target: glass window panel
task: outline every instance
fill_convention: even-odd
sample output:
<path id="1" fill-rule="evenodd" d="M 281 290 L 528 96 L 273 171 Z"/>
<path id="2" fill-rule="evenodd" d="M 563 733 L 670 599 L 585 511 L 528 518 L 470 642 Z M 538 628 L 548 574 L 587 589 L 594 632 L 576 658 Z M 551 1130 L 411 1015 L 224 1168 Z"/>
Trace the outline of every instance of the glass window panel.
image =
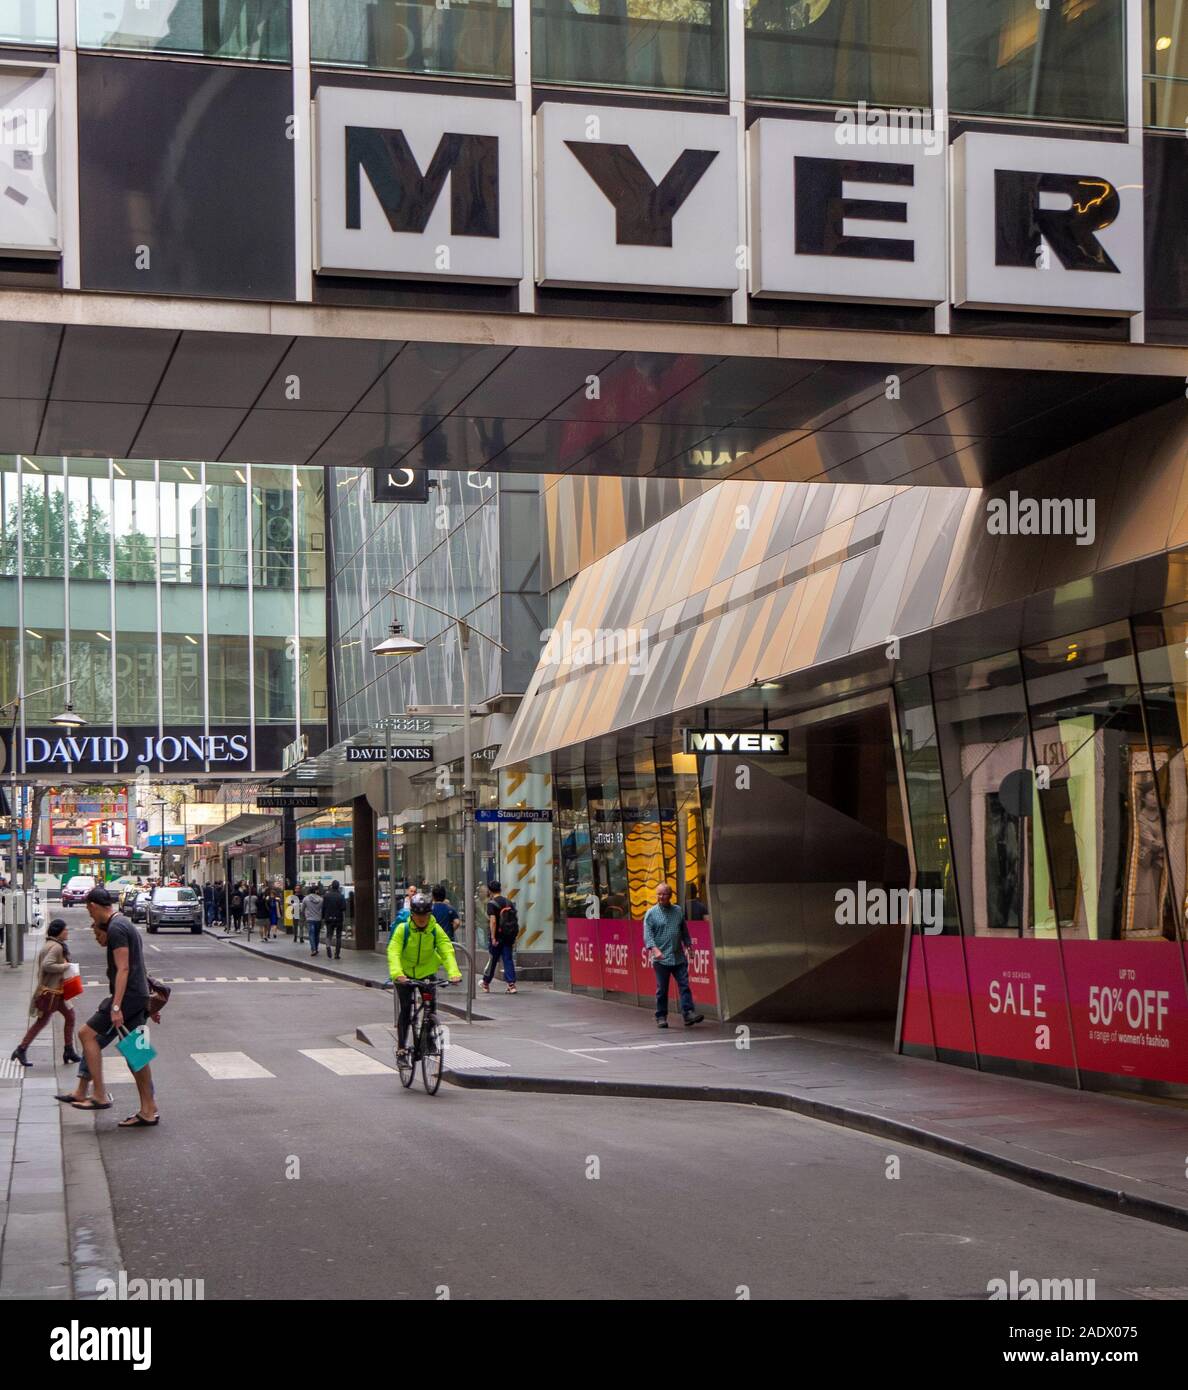
<path id="1" fill-rule="evenodd" d="M 721 95 L 726 93 L 726 0 L 534 0 L 532 11 L 532 57 L 534 81 L 545 83 Z"/>
<path id="2" fill-rule="evenodd" d="M 933 678 L 936 726 L 947 801 L 950 844 L 965 932 L 975 935 L 993 935 L 1000 931 L 1027 937 L 1054 937 L 1057 931 L 1055 905 L 1048 872 L 1043 821 L 1026 797 L 1032 763 L 1023 684 L 1018 655 L 1009 653 L 937 673 Z M 908 725 L 913 751 L 908 784 L 915 818 L 929 761 L 928 715 L 918 713 Z M 924 849 L 928 848 L 928 819 L 924 819 Z M 946 896 L 946 931 L 952 905 Z"/>
<path id="3" fill-rule="evenodd" d="M 18 624 L 18 542 L 20 526 L 19 505 L 19 481 L 16 455 L 0 455 L 0 615 L 6 624 Z M 0 704 L 16 699 L 19 674 L 19 626 L 0 627 Z"/>
<path id="4" fill-rule="evenodd" d="M 655 886 L 668 877 L 661 831 L 661 815 L 650 739 L 632 753 L 619 756 L 620 816 L 628 886 L 628 917 L 639 921 L 655 901 Z M 672 804 L 667 809 L 671 830 Z"/>
<path id="5" fill-rule="evenodd" d="M 1143 45 L 1144 121 L 1147 126 L 1183 131 L 1188 124 L 1188 4 L 1183 0 L 1143 0 Z"/>
<path id="6" fill-rule="evenodd" d="M 137 0 L 78 0 L 78 47 L 191 54 L 215 58 L 288 62 L 290 55 L 290 0 L 154 0 L 150 5 Z"/>
<path id="7" fill-rule="evenodd" d="M 942 892 L 944 935 L 959 935 L 960 927 L 936 728 L 928 679 L 919 678 L 896 686 L 901 754 L 906 782 L 917 876 L 916 885 L 921 891 Z M 1018 893 L 1008 892 L 1008 902 L 1017 903 Z M 1016 919 L 1022 916 L 1015 906 Z"/>
<path id="8" fill-rule="evenodd" d="M 955 112 L 996 116 L 1023 117 L 1095 123 L 1125 122 L 1125 0 L 1054 0 L 1042 9 L 1034 0 L 949 0 L 948 19 L 950 107 Z"/>
<path id="9" fill-rule="evenodd" d="M 163 584 L 200 586 L 202 577 L 201 534 L 203 494 L 197 465 L 161 462 L 159 472 L 159 526 L 161 538 L 161 576 Z"/>
<path id="10" fill-rule="evenodd" d="M 1136 664 L 1127 624 L 1115 624 L 1026 649 L 1022 655 L 1032 718 L 1037 768 L 1046 768 L 1050 786 L 1038 792 L 1048 841 L 1062 936 L 1080 939 L 1146 939 L 1162 937 L 1174 920 L 1158 803 L 1143 723 Z"/>
<path id="11" fill-rule="evenodd" d="M 113 466 L 112 529 L 115 559 L 116 621 L 115 646 L 116 682 L 114 704 L 117 727 L 133 726 L 158 727 L 159 703 L 156 578 L 158 512 L 154 462 L 119 459 Z"/>
<path id="12" fill-rule="evenodd" d="M 0 0 L 0 43 L 23 44 L 46 46 L 55 46 L 57 42 L 57 0 Z"/>
<path id="13" fill-rule="evenodd" d="M 246 476 L 242 468 L 232 465 L 205 464 L 204 502 L 206 513 L 206 561 L 209 587 L 247 587 L 247 521 Z"/>
<path id="14" fill-rule="evenodd" d="M 513 78 L 511 0 L 415 0 L 310 0 L 311 46 L 313 62 L 367 68 L 372 70 L 507 79 Z"/>
<path id="15" fill-rule="evenodd" d="M 593 756 L 586 766 L 587 798 L 594 886 L 593 891 L 600 903 L 598 916 L 609 919 L 624 919 L 630 917 L 630 902 L 623 822 L 619 810 L 618 774 L 612 754 L 600 759 L 598 755 L 598 744 L 590 746 Z"/>
<path id="16" fill-rule="evenodd" d="M 930 0 L 748 0 L 746 23 L 747 97 L 757 98 L 923 107 L 931 102 Z"/>
<path id="17" fill-rule="evenodd" d="M 208 686 L 211 724 L 244 723 L 249 719 L 249 647 L 245 622 L 231 631 L 216 631 L 217 616 L 211 607 L 211 629 L 208 641 L 209 666 L 208 673 Z"/>
<path id="18" fill-rule="evenodd" d="M 66 628 L 65 585 L 68 516 L 62 459 L 24 456 L 20 460 L 19 520 L 24 572 L 25 665 L 23 683 L 26 692 L 56 685 L 66 679 Z M 43 723 L 60 709 L 66 693 L 62 688 L 27 700 L 24 715 L 27 724 Z"/>
<path id="19" fill-rule="evenodd" d="M 1136 620 L 1134 625 L 1152 755 L 1154 759 L 1152 779 L 1162 815 L 1168 854 L 1170 884 L 1167 894 L 1172 912 L 1183 929 L 1185 899 L 1188 894 L 1188 769 L 1185 764 L 1188 727 L 1188 605 L 1182 605 Z M 1151 858 L 1140 856 L 1140 873 L 1150 876 L 1151 884 L 1159 893 L 1159 910 L 1154 914 L 1163 935 L 1170 936 L 1162 887 L 1157 886 Z M 1145 778 L 1140 788 L 1141 801 L 1150 803 Z"/>
<path id="20" fill-rule="evenodd" d="M 67 459 L 67 494 L 69 521 L 71 664 L 71 698 L 78 713 L 92 723 L 110 723 L 113 715 L 111 601 L 112 494 L 108 460 Z"/>
<path id="21" fill-rule="evenodd" d="M 251 512 L 253 583 L 253 620 L 255 671 L 255 716 L 258 723 L 294 722 L 298 656 L 294 592 L 295 574 L 294 498 L 293 469 L 254 467 L 251 476 Z"/>

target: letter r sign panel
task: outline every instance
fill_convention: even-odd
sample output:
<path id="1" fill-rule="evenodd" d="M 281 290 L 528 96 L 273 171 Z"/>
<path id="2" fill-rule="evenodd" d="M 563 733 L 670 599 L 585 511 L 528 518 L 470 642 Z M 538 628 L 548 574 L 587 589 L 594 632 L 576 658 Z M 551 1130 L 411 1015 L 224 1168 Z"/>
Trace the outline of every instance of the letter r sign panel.
<path id="1" fill-rule="evenodd" d="M 751 169 L 752 293 L 764 296 L 929 305 L 943 302 L 947 295 L 945 157 L 920 144 L 845 143 L 840 137 L 847 128 L 830 123 L 761 118 L 747 131 Z"/>
<path id="2" fill-rule="evenodd" d="M 544 102 L 536 113 L 537 191 L 537 279 L 541 284 L 724 294 L 737 289 L 739 248 L 737 126 L 733 116 Z"/>
<path id="3" fill-rule="evenodd" d="M 521 111 L 517 101 L 431 95 L 371 89 L 320 87 L 315 101 L 317 271 L 497 283 L 519 281 L 523 269 Z"/>
<path id="4" fill-rule="evenodd" d="M 1142 311 L 1144 300 L 1143 149 L 1111 142 L 965 133 L 952 145 L 954 224 L 954 304 L 967 307 L 1125 315 Z"/>

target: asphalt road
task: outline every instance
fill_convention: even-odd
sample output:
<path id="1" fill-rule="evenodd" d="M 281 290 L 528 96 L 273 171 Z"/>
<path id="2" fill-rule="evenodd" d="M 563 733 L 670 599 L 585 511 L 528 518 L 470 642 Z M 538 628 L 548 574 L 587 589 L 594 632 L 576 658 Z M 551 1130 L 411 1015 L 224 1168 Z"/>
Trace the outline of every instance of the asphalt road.
<path id="1" fill-rule="evenodd" d="M 946 1159 L 791 1115 L 745 1107 L 470 1091 L 444 1084 L 436 1097 L 401 1089 L 396 1073 L 339 1075 L 301 1050 L 325 1050 L 334 1066 L 362 1055 L 340 1040 L 390 1007 L 389 996 L 339 982 L 299 982 L 304 951 L 281 939 L 275 966 L 205 936 L 173 933 L 144 938 L 151 972 L 181 979 L 153 1040 L 161 1055 L 153 1067 L 162 1119 L 159 1128 L 119 1132 L 114 1122 L 135 1109 L 134 1086 L 117 1084 L 115 1108 L 96 1118 L 128 1276 L 203 1279 L 206 1299 L 365 1297 L 566 1299 L 652 1298 L 755 1298 L 986 1299 L 988 1280 L 1018 1276 L 1094 1279 L 1097 1299 L 1135 1296 L 1135 1290 L 1188 1290 L 1188 1235 L 1043 1194 Z M 241 1052 L 270 1076 L 219 1080 L 193 1058 Z M 102 978 L 101 957 L 79 910 L 69 910 L 73 946 L 87 979 Z M 92 987 L 84 997 L 92 1007 L 104 991 Z"/>

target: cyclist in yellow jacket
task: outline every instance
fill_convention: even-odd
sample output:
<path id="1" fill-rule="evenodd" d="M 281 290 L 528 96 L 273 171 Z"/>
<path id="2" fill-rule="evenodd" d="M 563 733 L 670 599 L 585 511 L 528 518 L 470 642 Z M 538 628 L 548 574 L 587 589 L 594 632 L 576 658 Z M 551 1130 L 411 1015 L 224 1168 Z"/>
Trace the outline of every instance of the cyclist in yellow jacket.
<path id="1" fill-rule="evenodd" d="M 443 967 L 452 983 L 458 983 L 461 978 L 453 946 L 448 936 L 432 914 L 432 903 L 428 896 L 418 893 L 411 898 L 408 922 L 394 922 L 387 948 L 389 972 L 399 998 L 398 1047 L 400 1053 L 407 1052 L 407 1037 L 414 988 L 420 988 L 427 993 L 429 1011 L 436 1014 L 436 972 Z"/>

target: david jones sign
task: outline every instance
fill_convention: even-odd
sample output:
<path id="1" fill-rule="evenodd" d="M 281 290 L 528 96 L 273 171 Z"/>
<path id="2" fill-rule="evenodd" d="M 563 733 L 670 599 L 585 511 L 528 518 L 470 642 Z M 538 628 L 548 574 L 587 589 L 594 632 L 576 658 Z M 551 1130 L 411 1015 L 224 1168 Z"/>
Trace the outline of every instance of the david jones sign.
<path id="1" fill-rule="evenodd" d="M 524 276 L 523 179 L 534 179 L 536 281 L 543 285 L 722 294 L 734 292 L 745 268 L 753 295 L 927 305 L 951 301 L 958 306 L 1126 315 L 1143 309 L 1143 159 L 1141 147 L 1095 141 L 965 132 L 937 159 L 937 140 L 884 145 L 846 141 L 846 127 L 831 122 L 761 118 L 748 127 L 741 171 L 736 116 L 546 102 L 534 113 L 531 170 L 524 164 L 519 101 L 321 86 L 315 105 L 317 168 L 317 269 L 332 273 L 511 284 Z M 749 236 L 739 212 L 740 175 L 750 207 Z"/>

